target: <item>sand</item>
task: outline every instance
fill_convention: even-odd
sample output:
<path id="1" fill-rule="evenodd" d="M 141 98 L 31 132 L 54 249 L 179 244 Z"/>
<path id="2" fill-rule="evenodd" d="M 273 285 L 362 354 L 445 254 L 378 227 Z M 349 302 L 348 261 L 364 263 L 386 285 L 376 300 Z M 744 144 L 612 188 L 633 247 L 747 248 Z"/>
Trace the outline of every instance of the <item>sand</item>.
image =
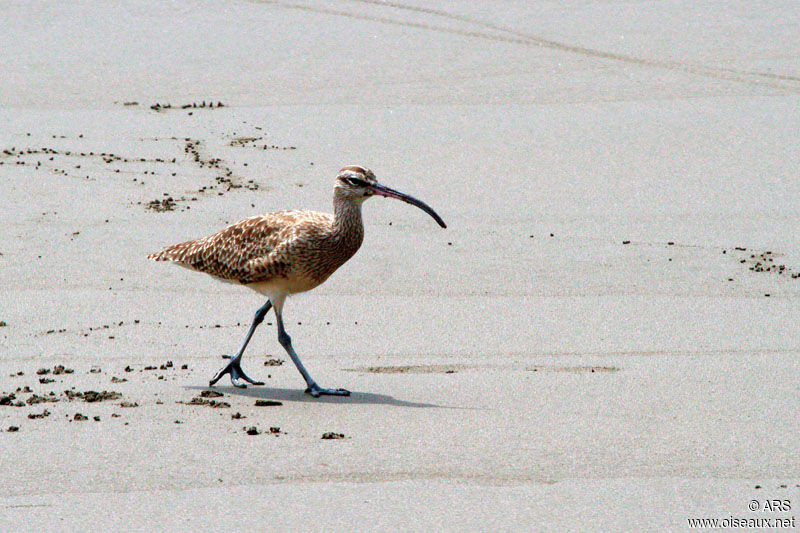
<path id="1" fill-rule="evenodd" d="M 791 518 L 800 504 L 800 457 L 797 452 L 800 351 L 800 234 L 795 230 L 800 209 L 800 66 L 800 9 L 795 2 L 732 3 L 502 2 L 389 3 L 363 1 L 176 3 L 147 0 L 123 4 L 11 2 L 0 4 L 0 269 L 4 282 L 0 324 L 0 397 L 14 395 L 0 410 L 0 530 L 109 530 L 393 530 L 681 531 L 691 518 Z M 287 301 L 284 318 L 297 350 L 321 386 L 350 388 L 351 397 L 312 399 L 277 341 L 273 317 L 258 331 L 244 360 L 244 370 L 267 384 L 242 390 L 219 386 L 220 397 L 202 396 L 208 380 L 238 346 L 260 301 L 256 293 L 144 258 L 164 245 L 206 235 L 246 216 L 281 209 L 330 210 L 333 175 L 344 164 L 366 164 L 384 183 L 429 202 L 449 225 L 444 231 L 422 212 L 399 202 L 375 198 L 364 205 L 366 236 L 361 251 L 320 288 Z M 792 510 L 764 511 L 772 499 L 791 501 Z"/>

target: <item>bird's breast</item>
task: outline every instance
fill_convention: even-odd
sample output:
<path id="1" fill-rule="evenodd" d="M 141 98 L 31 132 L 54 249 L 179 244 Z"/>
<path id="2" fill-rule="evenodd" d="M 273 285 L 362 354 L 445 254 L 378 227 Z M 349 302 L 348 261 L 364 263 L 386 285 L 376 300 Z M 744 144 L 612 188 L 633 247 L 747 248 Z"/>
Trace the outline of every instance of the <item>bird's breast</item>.
<path id="1" fill-rule="evenodd" d="M 359 248 L 363 239 L 363 231 L 359 234 L 343 236 L 333 233 L 313 239 L 308 240 L 292 249 L 291 260 L 287 261 L 289 268 L 285 274 L 269 280 L 269 285 L 279 284 L 278 289 L 289 294 L 308 291 L 321 284 L 349 259 L 354 255 Z"/>
<path id="2" fill-rule="evenodd" d="M 311 251 L 313 259 L 307 263 L 305 270 L 313 279 L 320 279 L 322 282 L 352 257 L 360 247 L 363 240 L 363 232 L 355 235 L 349 235 L 344 238 L 335 235 L 321 242 L 317 248 Z"/>

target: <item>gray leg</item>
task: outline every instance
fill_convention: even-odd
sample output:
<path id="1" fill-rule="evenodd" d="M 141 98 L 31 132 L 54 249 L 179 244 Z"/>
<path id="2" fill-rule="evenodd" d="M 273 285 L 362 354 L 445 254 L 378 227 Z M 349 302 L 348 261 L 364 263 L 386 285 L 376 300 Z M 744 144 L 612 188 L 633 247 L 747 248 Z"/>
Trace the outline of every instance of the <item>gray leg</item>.
<path id="1" fill-rule="evenodd" d="M 247 388 L 244 383 L 239 382 L 239 378 L 253 385 L 264 385 L 264 382 L 255 381 L 248 377 L 241 369 L 241 360 L 244 352 L 255 330 L 258 326 L 263 321 L 265 316 L 272 306 L 272 302 L 268 300 L 256 313 L 251 326 L 240 348 L 235 356 L 222 356 L 231 359 L 229 363 L 214 376 L 209 382 L 209 386 L 213 386 L 220 378 L 226 374 L 230 374 L 232 384 L 237 387 L 242 388 Z"/>
<path id="2" fill-rule="evenodd" d="M 318 397 L 322 395 L 350 396 L 350 392 L 344 389 L 328 389 L 319 387 L 306 370 L 293 348 L 291 344 L 291 339 L 284 329 L 281 313 L 276 312 L 278 331 L 278 337 L 279 341 L 289 355 L 306 382 L 308 387 L 305 392 L 314 397 Z"/>

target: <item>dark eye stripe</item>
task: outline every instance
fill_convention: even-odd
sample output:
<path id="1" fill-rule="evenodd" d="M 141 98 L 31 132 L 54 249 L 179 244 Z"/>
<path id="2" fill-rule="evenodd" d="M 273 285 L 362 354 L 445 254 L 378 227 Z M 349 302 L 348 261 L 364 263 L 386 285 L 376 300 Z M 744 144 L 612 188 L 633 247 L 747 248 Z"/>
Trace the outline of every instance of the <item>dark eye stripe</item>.
<path id="1" fill-rule="evenodd" d="M 356 186 L 362 187 L 366 187 L 370 184 L 360 179 L 356 178 L 348 178 L 348 182 L 353 185 Z"/>

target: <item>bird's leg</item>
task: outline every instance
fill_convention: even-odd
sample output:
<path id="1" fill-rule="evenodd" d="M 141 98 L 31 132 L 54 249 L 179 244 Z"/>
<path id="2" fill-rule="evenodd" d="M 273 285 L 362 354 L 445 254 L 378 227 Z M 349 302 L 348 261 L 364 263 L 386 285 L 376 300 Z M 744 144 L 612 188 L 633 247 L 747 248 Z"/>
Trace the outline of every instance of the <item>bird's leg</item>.
<path id="1" fill-rule="evenodd" d="M 244 383 L 239 382 L 240 379 L 254 385 L 264 385 L 264 382 L 255 381 L 248 377 L 241 369 L 241 360 L 244 352 L 254 332 L 272 306 L 272 302 L 268 300 L 256 313 L 251 326 L 241 346 L 235 356 L 231 357 L 229 363 L 214 376 L 209 382 L 209 386 L 213 386 L 220 378 L 226 374 L 230 374 L 232 384 L 237 387 L 242 388 L 247 388 Z M 222 356 L 227 358 L 231 356 Z"/>
<path id="2" fill-rule="evenodd" d="M 318 397 L 324 395 L 349 396 L 350 392 L 344 389 L 329 389 L 323 388 L 317 385 L 303 365 L 293 348 L 291 343 L 291 339 L 285 330 L 281 314 L 276 310 L 278 337 L 279 341 L 291 358 L 307 384 L 307 389 L 304 391 L 314 397 Z"/>

